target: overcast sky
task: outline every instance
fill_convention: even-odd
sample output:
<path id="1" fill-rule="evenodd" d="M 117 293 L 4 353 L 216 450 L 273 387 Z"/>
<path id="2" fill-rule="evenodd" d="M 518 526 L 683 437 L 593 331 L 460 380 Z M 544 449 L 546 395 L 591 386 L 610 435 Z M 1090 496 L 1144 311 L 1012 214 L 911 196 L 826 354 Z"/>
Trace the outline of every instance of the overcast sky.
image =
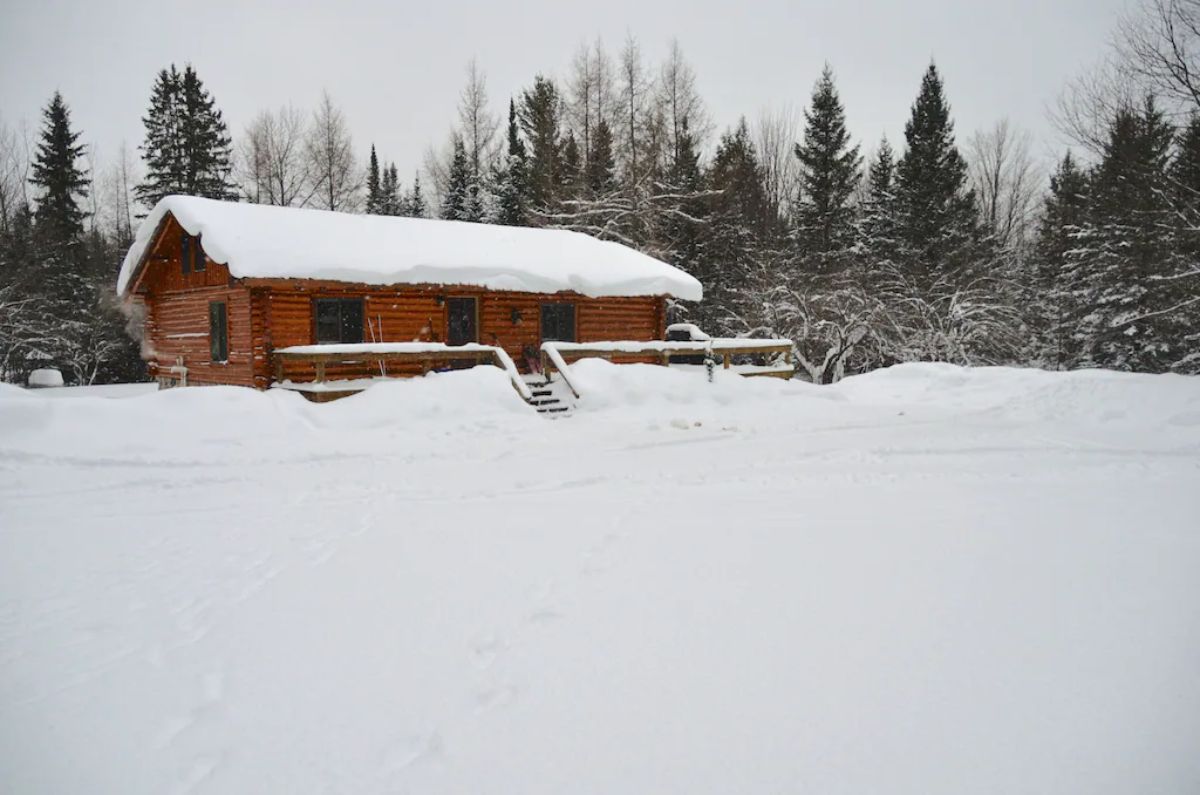
<path id="1" fill-rule="evenodd" d="M 133 147 L 142 141 L 141 121 L 156 71 L 170 63 L 193 63 L 237 136 L 256 110 L 290 103 L 310 109 L 326 88 L 346 113 L 361 158 L 374 141 L 382 157 L 396 161 L 407 183 L 431 140 L 441 140 L 451 124 L 466 62 L 474 56 L 485 72 L 496 112 L 538 72 L 563 76 L 579 43 L 600 37 L 615 56 L 628 32 L 639 39 L 648 62 L 658 62 L 674 37 L 697 72 L 700 90 L 718 127 L 730 126 L 743 114 L 752 120 L 764 106 L 804 105 L 824 61 L 833 65 L 852 131 L 871 148 L 883 132 L 898 143 L 924 68 L 932 57 L 943 71 L 960 138 L 1005 116 L 1035 134 L 1037 155 L 1053 155 L 1064 145 L 1046 119 L 1046 109 L 1068 78 L 1094 63 L 1103 50 L 1124 0 L 859 0 L 792 2 L 615 0 L 463 3 L 456 0 L 350 0 L 250 2 L 137 0 L 78 2 L 51 0 L 0 0 L 0 121 L 39 123 L 39 110 L 57 88 L 72 108 L 74 123 L 105 161 L 124 138 Z"/>

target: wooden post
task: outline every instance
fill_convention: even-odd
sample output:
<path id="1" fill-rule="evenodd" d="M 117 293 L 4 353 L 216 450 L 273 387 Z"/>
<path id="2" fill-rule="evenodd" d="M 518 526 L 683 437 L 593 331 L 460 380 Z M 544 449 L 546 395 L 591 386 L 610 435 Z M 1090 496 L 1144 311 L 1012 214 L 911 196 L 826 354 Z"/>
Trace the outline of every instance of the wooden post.
<path id="1" fill-rule="evenodd" d="M 282 382 L 284 379 L 284 362 L 282 358 L 276 355 L 275 360 L 275 382 Z"/>
<path id="2" fill-rule="evenodd" d="M 661 364 L 664 366 L 669 366 L 670 360 L 670 355 L 668 351 L 664 351 L 660 353 L 661 359 Z"/>
<path id="3" fill-rule="evenodd" d="M 730 369 L 731 366 L 732 354 L 727 352 L 723 354 L 723 369 Z"/>
<path id="4" fill-rule="evenodd" d="M 325 381 L 325 361 L 315 361 L 316 382 L 320 383 Z"/>

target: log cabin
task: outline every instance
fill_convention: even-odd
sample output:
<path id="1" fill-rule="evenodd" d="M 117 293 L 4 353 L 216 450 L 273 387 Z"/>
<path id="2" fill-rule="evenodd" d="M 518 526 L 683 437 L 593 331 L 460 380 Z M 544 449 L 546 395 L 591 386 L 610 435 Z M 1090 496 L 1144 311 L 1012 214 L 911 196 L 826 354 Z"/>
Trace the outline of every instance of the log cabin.
<path id="1" fill-rule="evenodd" d="M 117 294 L 144 309 L 144 356 L 160 385 L 242 385 L 262 389 L 305 376 L 285 369 L 276 349 L 313 345 L 428 342 L 460 347 L 475 343 L 503 348 L 523 372 L 538 365 L 532 353 L 545 341 L 663 340 L 668 300 L 700 301 L 702 286 L 687 273 L 623 245 L 564 230 L 508 227 L 462 222 L 352 214 L 171 196 L 162 199 L 144 220 L 120 269 Z M 348 378 L 365 376 L 361 363 L 344 367 L 337 375 Z M 388 369 L 388 376 L 421 372 L 402 367 Z"/>

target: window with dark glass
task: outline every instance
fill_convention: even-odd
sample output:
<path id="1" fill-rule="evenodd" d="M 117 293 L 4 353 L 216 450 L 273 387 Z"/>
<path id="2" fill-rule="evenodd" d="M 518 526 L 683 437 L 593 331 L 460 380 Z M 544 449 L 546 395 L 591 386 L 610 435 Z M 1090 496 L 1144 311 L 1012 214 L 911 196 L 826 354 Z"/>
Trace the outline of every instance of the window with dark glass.
<path id="1" fill-rule="evenodd" d="M 181 236 L 181 261 L 182 273 L 186 274 L 192 272 L 203 272 L 206 268 L 206 257 L 203 251 L 199 236 L 192 236 L 185 232 Z"/>
<path id="2" fill-rule="evenodd" d="M 227 307 L 225 302 L 221 301 L 209 302 L 210 338 L 210 357 L 212 362 L 224 362 L 228 360 L 228 336 Z"/>
<path id="3" fill-rule="evenodd" d="M 363 343 L 363 300 L 359 298 L 323 298 L 315 300 L 316 338 L 317 344 L 348 343 Z"/>
<path id="4" fill-rule="evenodd" d="M 541 305 L 540 310 L 541 341 L 557 341 L 572 342 L 576 341 L 575 320 L 575 305 L 570 303 L 549 303 Z"/>

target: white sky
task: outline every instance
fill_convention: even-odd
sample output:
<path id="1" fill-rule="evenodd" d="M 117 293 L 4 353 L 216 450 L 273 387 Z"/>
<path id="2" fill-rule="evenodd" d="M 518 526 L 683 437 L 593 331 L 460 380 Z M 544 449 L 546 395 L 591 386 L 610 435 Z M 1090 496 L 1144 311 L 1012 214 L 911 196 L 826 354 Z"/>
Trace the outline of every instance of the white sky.
<path id="1" fill-rule="evenodd" d="M 381 0 L 232 2 L 228 0 L 89 2 L 54 0 L 0 0 L 0 121 L 39 123 L 39 111 L 56 88 L 62 91 L 86 140 L 96 145 L 101 161 L 111 157 L 122 138 L 135 147 L 142 139 L 141 120 L 156 71 L 170 63 L 193 62 L 236 135 L 258 109 L 292 103 L 308 110 L 327 88 L 348 117 L 360 159 L 373 141 L 384 159 L 396 161 L 406 184 L 430 142 L 442 139 L 453 120 L 466 62 L 474 56 L 487 74 L 495 113 L 505 112 L 509 95 L 530 84 L 538 71 L 562 77 L 580 43 L 600 36 L 615 57 L 628 31 L 638 37 L 648 61 L 658 62 L 674 36 L 697 72 L 700 90 L 718 127 L 730 126 L 743 114 L 752 120 L 764 106 L 804 105 L 825 60 L 834 66 L 852 130 L 870 150 L 884 131 L 897 144 L 924 69 L 932 56 L 944 74 L 960 138 L 1005 116 L 1034 133 L 1038 156 L 1055 156 L 1065 145 L 1047 121 L 1046 110 L 1068 78 L 1096 62 L 1125 0 L 846 0 L 842 2 L 744 2 L 617 0 L 464 3 L 456 0 L 414 3 Z"/>

